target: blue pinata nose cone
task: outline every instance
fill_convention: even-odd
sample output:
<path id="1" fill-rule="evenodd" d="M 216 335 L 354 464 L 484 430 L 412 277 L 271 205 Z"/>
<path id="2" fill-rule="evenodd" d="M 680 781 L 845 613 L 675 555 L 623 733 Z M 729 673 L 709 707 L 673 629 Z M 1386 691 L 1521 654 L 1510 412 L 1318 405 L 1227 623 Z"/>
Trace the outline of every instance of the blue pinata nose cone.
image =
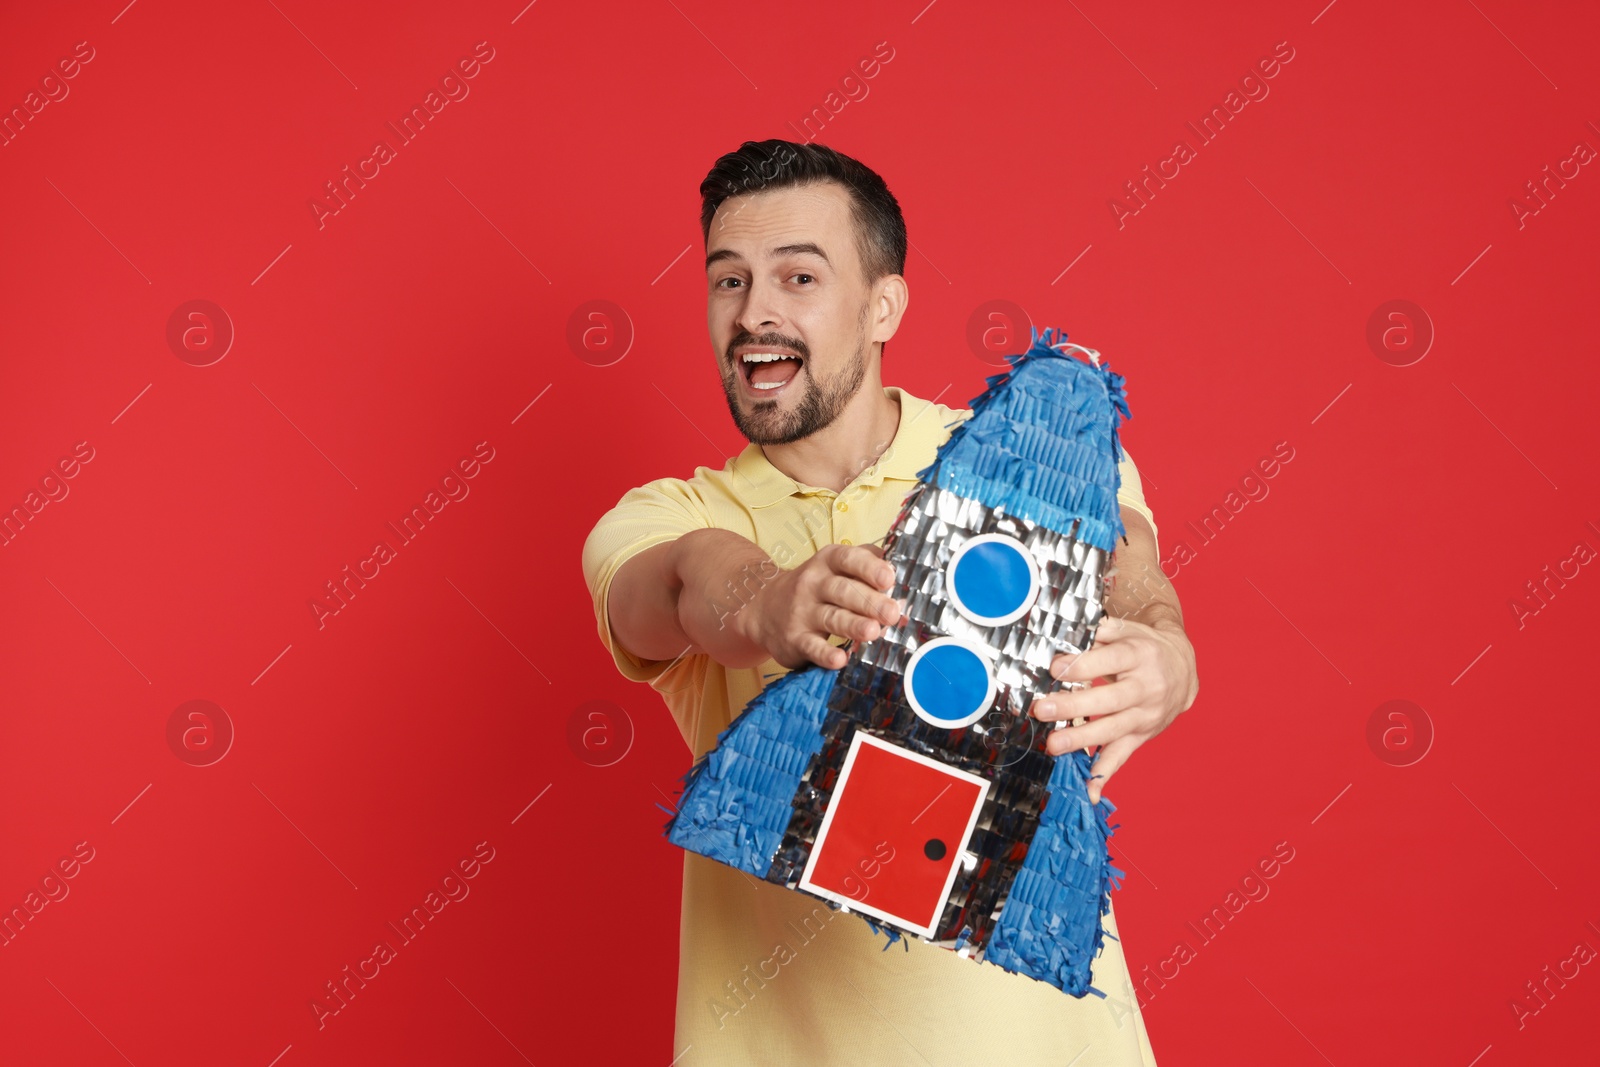
<path id="1" fill-rule="evenodd" d="M 1128 416 L 1123 378 L 1090 350 L 1066 343 L 1066 334 L 1047 329 L 1035 335 L 1027 353 L 1011 357 L 1011 370 L 989 379 L 990 390 L 973 402 L 973 415 L 924 473 L 924 482 L 1027 520 L 1063 531 L 1076 528 L 1078 539 L 1110 552 L 1124 532 L 1116 495 L 1121 483 L 1116 466 L 1122 457 L 1116 426 Z"/>

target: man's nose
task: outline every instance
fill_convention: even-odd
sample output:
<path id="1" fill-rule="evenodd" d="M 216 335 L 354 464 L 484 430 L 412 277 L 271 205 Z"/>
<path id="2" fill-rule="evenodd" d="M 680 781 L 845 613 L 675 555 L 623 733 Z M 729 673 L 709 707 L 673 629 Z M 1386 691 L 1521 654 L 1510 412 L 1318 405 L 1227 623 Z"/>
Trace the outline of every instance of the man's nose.
<path id="1" fill-rule="evenodd" d="M 782 325 L 782 315 L 777 298 L 778 294 L 774 285 L 753 279 L 748 287 L 746 298 L 738 316 L 737 325 L 750 334 L 755 335 L 770 332 Z"/>

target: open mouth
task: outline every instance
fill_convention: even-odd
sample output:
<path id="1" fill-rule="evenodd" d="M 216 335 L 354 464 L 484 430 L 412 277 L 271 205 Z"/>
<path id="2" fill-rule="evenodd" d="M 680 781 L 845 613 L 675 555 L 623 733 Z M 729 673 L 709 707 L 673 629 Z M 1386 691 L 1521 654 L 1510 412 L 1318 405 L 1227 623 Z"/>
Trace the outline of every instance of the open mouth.
<path id="1" fill-rule="evenodd" d="M 736 357 L 745 382 L 750 391 L 757 396 L 774 394 L 782 390 L 797 374 L 802 364 L 801 357 L 785 350 L 775 349 L 771 350 L 752 350 L 741 353 Z"/>

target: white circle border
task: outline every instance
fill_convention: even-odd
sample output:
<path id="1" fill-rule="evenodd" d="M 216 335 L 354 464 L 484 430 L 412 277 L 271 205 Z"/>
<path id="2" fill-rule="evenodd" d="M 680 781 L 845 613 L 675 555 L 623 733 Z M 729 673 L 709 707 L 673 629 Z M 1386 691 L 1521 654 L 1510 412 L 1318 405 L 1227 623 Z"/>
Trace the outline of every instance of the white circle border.
<path id="1" fill-rule="evenodd" d="M 974 642 L 960 638 L 945 636 L 927 642 L 917 648 L 906 667 L 903 687 L 907 701 L 917 716 L 937 728 L 959 729 L 976 722 L 987 714 L 994 703 L 998 690 L 998 682 L 992 665 L 980 646 Z M 938 648 L 951 645 L 963 648 L 977 657 L 985 672 L 987 687 L 983 701 L 976 711 L 959 720 L 952 720 L 938 717 L 923 707 L 915 695 L 913 681 L 916 668 L 927 653 Z"/>
<path id="2" fill-rule="evenodd" d="M 1009 624 L 1026 615 L 1037 601 L 1042 584 L 1039 566 L 1033 555 L 1021 541 L 1006 534 L 990 533 L 975 536 L 964 542 L 955 552 L 945 570 L 945 589 L 949 599 L 963 617 L 977 624 L 990 627 Z M 956 590 L 955 572 L 960 562 L 971 548 L 984 543 L 1003 543 L 1016 549 L 1026 561 L 1030 578 L 1029 590 L 1020 607 L 1003 616 L 984 616 L 970 609 L 961 599 Z"/>

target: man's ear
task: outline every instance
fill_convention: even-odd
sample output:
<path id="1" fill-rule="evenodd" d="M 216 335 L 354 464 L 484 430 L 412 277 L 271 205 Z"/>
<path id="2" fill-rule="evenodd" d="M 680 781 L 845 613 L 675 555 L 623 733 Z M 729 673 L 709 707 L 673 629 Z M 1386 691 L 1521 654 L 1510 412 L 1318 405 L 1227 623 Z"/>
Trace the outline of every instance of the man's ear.
<path id="1" fill-rule="evenodd" d="M 869 341 L 886 342 L 894 336 L 905 313 L 909 302 L 909 290 L 905 279 L 900 274 L 892 274 L 880 279 L 874 286 L 874 293 L 871 305 L 872 312 L 870 326 Z"/>

